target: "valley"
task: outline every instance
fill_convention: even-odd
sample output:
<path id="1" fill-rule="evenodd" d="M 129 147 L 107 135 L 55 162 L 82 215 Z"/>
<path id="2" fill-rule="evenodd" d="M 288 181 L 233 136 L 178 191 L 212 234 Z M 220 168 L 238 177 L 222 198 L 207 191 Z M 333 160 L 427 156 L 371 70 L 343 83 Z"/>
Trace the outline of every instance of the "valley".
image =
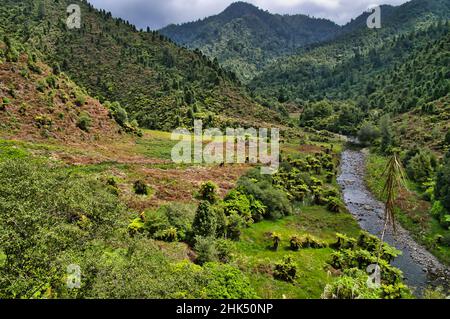
<path id="1" fill-rule="evenodd" d="M 411 0 L 397 6 L 382 5 L 382 29 L 367 29 L 367 11 L 343 25 L 304 14 L 278 15 L 244 2 L 233 3 L 222 12 L 194 22 L 169 25 L 159 30 L 139 29 L 131 22 L 87 1 L 49 0 L 0 0 L 0 299 L 416 299 L 446 299 L 450 294 L 450 37 L 450 6 L 447 0 Z M 81 28 L 67 27 L 67 7 L 75 3 L 80 8 Z M 190 147 L 182 162 L 177 157 L 181 138 Z M 211 309 L 184 305 L 180 311 L 203 314 Z M 239 130 L 241 136 L 222 136 L 226 132 Z M 267 159 L 276 164 L 267 175 Z M 220 160 L 208 161 L 212 153 Z"/>

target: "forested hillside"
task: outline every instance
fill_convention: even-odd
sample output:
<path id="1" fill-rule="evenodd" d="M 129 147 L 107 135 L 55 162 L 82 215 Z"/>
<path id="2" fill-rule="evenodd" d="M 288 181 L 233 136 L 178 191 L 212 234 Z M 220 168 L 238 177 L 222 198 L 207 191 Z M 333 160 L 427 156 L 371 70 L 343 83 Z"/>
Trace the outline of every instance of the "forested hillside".
<path id="1" fill-rule="evenodd" d="M 236 2 L 229 6 L 226 10 L 219 14 L 199 21 L 177 25 L 171 25 L 160 30 L 160 32 L 180 44 L 195 49 L 199 49 L 206 55 L 217 59 L 223 67 L 236 73 L 242 81 L 247 82 L 253 78 L 263 67 L 278 57 L 294 53 L 297 48 L 333 38 L 339 30 L 339 26 L 329 20 L 312 18 L 305 15 L 279 15 L 270 13 L 245 2 Z"/>
<path id="2" fill-rule="evenodd" d="M 307 108 L 301 123 L 324 129 L 346 133 L 355 133 L 363 119 L 373 117 L 376 121 L 379 116 L 387 113 L 400 114 L 414 109 L 432 113 L 436 108 L 431 104 L 447 95 L 450 87 L 448 70 L 449 60 L 448 48 L 449 44 L 449 11 L 448 3 L 436 0 L 424 4 L 420 1 L 412 1 L 400 7 L 386 7 L 387 13 L 383 21 L 384 27 L 379 30 L 369 30 L 361 22 L 368 14 L 363 15 L 345 27 L 351 31 L 328 43 L 304 50 L 299 54 L 273 64 L 266 69 L 263 74 L 255 79 L 250 85 L 256 95 L 261 95 L 279 102 L 293 102 Z M 309 104 L 321 101 L 320 107 L 308 106 Z"/>
<path id="3" fill-rule="evenodd" d="M 170 129 L 181 125 L 190 126 L 195 118 L 203 119 L 206 125 L 223 126 L 241 123 L 247 126 L 261 126 L 265 122 L 277 122 L 280 118 L 273 112 L 253 101 L 237 83 L 232 73 L 225 71 L 218 63 L 211 60 L 198 51 L 193 52 L 179 47 L 157 33 L 149 30 L 141 32 L 127 22 L 120 19 L 113 19 L 109 13 L 95 9 L 84 1 L 80 1 L 82 18 L 82 28 L 69 30 L 66 25 L 66 7 L 74 1 L 32 0 L 28 1 L 4 1 L 0 10 L 0 15 L 3 22 L 0 34 L 13 37 L 20 43 L 26 43 L 41 53 L 43 59 L 51 65 L 56 65 L 80 85 L 84 86 L 91 95 L 97 97 L 102 101 L 119 102 L 141 126 L 157 129 Z"/>

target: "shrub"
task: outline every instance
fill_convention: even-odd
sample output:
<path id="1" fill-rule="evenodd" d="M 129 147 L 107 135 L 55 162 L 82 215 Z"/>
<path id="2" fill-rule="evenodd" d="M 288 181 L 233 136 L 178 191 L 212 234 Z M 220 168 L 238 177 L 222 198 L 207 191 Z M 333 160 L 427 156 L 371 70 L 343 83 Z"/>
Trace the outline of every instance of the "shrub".
<path id="1" fill-rule="evenodd" d="M 440 200 L 445 209 L 450 212 L 450 150 L 445 157 L 444 162 L 442 166 L 439 170 L 437 174 L 435 193 L 436 199 Z"/>
<path id="2" fill-rule="evenodd" d="M 275 264 L 274 274 L 274 278 L 280 280 L 292 283 L 296 280 L 297 276 L 297 265 L 293 260 L 291 256 L 285 256 L 281 261 Z"/>
<path id="3" fill-rule="evenodd" d="M 106 102 L 105 105 L 108 109 L 109 107 L 111 117 L 121 126 L 124 126 L 128 121 L 128 115 L 125 109 L 121 107 L 120 103 L 118 102 L 114 102 L 112 103 Z"/>
<path id="4" fill-rule="evenodd" d="M 341 200 L 340 198 L 334 197 L 331 197 L 327 198 L 327 209 L 332 212 L 339 213 L 343 211 L 345 206 Z"/>
<path id="5" fill-rule="evenodd" d="M 7 108 L 5 107 L 11 103 L 11 102 L 9 98 L 5 97 L 4 96 L 1 100 L 0 107 L 0 111 L 3 111 Z"/>
<path id="6" fill-rule="evenodd" d="M 139 217 L 135 219 L 128 225 L 128 230 L 131 236 L 132 235 L 139 233 L 142 233 L 144 230 L 144 224 L 143 220 Z"/>
<path id="7" fill-rule="evenodd" d="M 170 203 L 170 204 L 160 207 L 159 210 L 162 213 L 167 217 L 169 224 L 173 227 L 177 229 L 178 237 L 182 240 L 188 240 L 192 229 L 192 225 L 195 215 L 195 210 L 189 205 L 178 203 Z"/>
<path id="8" fill-rule="evenodd" d="M 86 104 L 86 97 L 82 94 L 76 94 L 75 104 L 80 107 Z"/>
<path id="9" fill-rule="evenodd" d="M 276 252 L 278 249 L 279 245 L 281 241 L 281 235 L 277 233 L 273 233 L 272 232 L 271 237 L 273 244 L 273 248 Z"/>
<path id="10" fill-rule="evenodd" d="M 217 192 L 217 185 L 210 181 L 208 181 L 200 186 L 200 188 L 196 197 L 200 200 L 204 201 L 208 201 L 210 204 L 214 204 L 217 200 L 218 197 Z"/>
<path id="11" fill-rule="evenodd" d="M 209 237 L 215 237 L 217 228 L 217 217 L 216 213 L 208 201 L 202 201 L 199 205 L 194 218 L 192 226 L 192 229 L 194 236 Z"/>
<path id="12" fill-rule="evenodd" d="M 412 296 L 411 292 L 407 286 L 405 284 L 401 283 L 395 283 L 397 284 L 389 285 L 382 285 L 381 288 L 381 297 L 384 299 L 403 299 L 412 298 Z"/>
<path id="13" fill-rule="evenodd" d="M 174 242 L 178 241 L 178 233 L 176 228 L 171 226 L 163 230 L 161 230 L 155 233 L 153 237 L 158 240 L 160 240 L 168 242 Z"/>
<path id="14" fill-rule="evenodd" d="M 245 193 L 251 195 L 256 199 L 262 202 L 267 208 L 267 212 L 266 216 L 271 219 L 278 219 L 284 216 L 292 215 L 292 206 L 287 196 L 287 193 L 279 189 L 277 189 L 273 186 L 271 181 L 264 180 L 260 181 L 255 181 L 252 179 L 245 176 L 239 180 L 238 185 Z"/>
<path id="15" fill-rule="evenodd" d="M 237 190 L 232 190 L 224 199 L 223 204 L 225 216 L 226 215 L 236 214 L 243 218 L 245 225 L 250 226 L 254 222 L 252 216 L 251 207 L 251 203 L 250 199 L 247 195 L 239 193 Z"/>
<path id="16" fill-rule="evenodd" d="M 148 211 L 143 214 L 144 226 L 144 230 L 148 233 L 150 237 L 154 237 L 158 234 L 159 236 L 164 231 L 170 228 L 170 225 L 166 215 L 160 212 L 161 211 L 156 211 L 150 210 L 152 211 Z"/>
<path id="17" fill-rule="evenodd" d="M 85 112 L 82 112 L 78 118 L 77 127 L 86 132 L 89 132 L 89 130 L 91 126 L 92 120 L 89 114 Z"/>
<path id="18" fill-rule="evenodd" d="M 51 127 L 52 123 L 52 118 L 46 115 L 39 115 L 34 118 L 34 119 L 38 128 L 47 128 Z"/>
<path id="19" fill-rule="evenodd" d="M 323 248 L 327 247 L 327 244 L 319 240 L 313 236 L 308 234 L 299 238 L 300 244 L 300 248 Z"/>
<path id="20" fill-rule="evenodd" d="M 353 268 L 353 269 L 344 270 L 344 274 L 332 283 L 326 286 L 322 295 L 322 299 L 379 299 L 381 293 L 379 289 L 371 289 L 367 283 L 368 279 L 368 275 L 364 271 L 357 269 Z"/>
<path id="21" fill-rule="evenodd" d="M 207 276 L 207 285 L 205 289 L 205 295 L 204 297 L 212 299 L 254 299 L 258 297 L 252 286 L 249 280 L 239 269 L 229 265 L 223 265 L 215 263 L 206 263 L 203 267 L 204 271 Z"/>
<path id="22" fill-rule="evenodd" d="M 218 260 L 223 263 L 228 263 L 232 260 L 232 256 L 233 244 L 230 240 L 222 239 L 217 239 L 215 242 L 217 253 Z"/>
<path id="23" fill-rule="evenodd" d="M 445 136 L 444 141 L 444 145 L 450 146 L 450 130 L 448 130 Z"/>
<path id="24" fill-rule="evenodd" d="M 50 286 L 55 293 L 65 285 L 65 266 L 74 261 L 86 261 L 83 277 L 92 281 L 95 276 L 88 266 L 89 261 L 97 262 L 99 255 L 95 247 L 101 246 L 103 240 L 113 235 L 115 231 L 121 227 L 125 209 L 118 199 L 107 192 L 104 186 L 96 180 L 72 176 L 65 169 L 61 169 L 54 164 L 28 158 L 22 159 L 16 158 L 10 161 L 0 162 L 0 225 L 1 249 L 7 254 L 8 262 L 4 267 L 0 267 L 0 298 L 35 298 L 44 297 Z M 95 258 L 90 258 L 88 262 L 84 257 L 87 251 L 96 251 Z M 88 219 L 91 225 L 87 227 L 82 223 Z M 6 234 L 15 240 L 4 240 Z"/>
<path id="25" fill-rule="evenodd" d="M 378 139 L 380 135 L 380 132 L 377 127 L 371 124 L 371 123 L 365 122 L 362 126 L 358 133 L 358 139 L 361 143 L 366 145 L 370 145 L 374 143 L 374 141 Z"/>
<path id="26" fill-rule="evenodd" d="M 196 262 L 201 265 L 208 262 L 216 261 L 218 258 L 218 254 L 215 243 L 215 238 L 213 237 L 208 237 L 196 236 L 195 238 L 195 242 L 194 249 L 197 254 Z"/>
<path id="27" fill-rule="evenodd" d="M 296 236 L 292 236 L 290 240 L 290 246 L 291 250 L 296 251 L 298 251 L 300 248 L 302 243 L 300 238 Z"/>
<path id="28" fill-rule="evenodd" d="M 133 187 L 135 194 L 140 195 L 148 195 L 149 193 L 148 187 L 146 183 L 144 181 L 140 180 L 139 180 L 134 183 Z"/>
<path id="29" fill-rule="evenodd" d="M 434 169 L 432 165 L 432 160 L 433 162 L 432 155 L 428 152 L 421 151 L 413 157 L 409 162 L 406 167 L 407 174 L 412 180 L 417 182 L 422 183 L 426 182 L 434 173 Z"/>
<path id="30" fill-rule="evenodd" d="M 247 224 L 244 218 L 240 215 L 237 212 L 233 211 L 226 218 L 226 231 L 227 237 L 233 240 L 237 241 L 240 239 L 241 231 L 243 228 L 247 226 Z"/>

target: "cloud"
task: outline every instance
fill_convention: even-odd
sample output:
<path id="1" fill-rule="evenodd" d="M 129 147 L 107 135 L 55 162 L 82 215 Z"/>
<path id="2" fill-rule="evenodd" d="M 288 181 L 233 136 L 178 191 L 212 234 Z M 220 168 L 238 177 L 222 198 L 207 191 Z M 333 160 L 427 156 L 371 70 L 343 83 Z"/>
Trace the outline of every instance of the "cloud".
<path id="1" fill-rule="evenodd" d="M 89 0 L 95 7 L 105 9 L 112 12 L 113 15 L 127 20 L 141 28 L 145 28 L 148 26 L 153 29 L 158 29 L 172 23 L 180 23 L 194 21 L 212 15 L 218 14 L 234 1 L 232 0 L 126 0 Z M 399 5 L 409 0 L 248 0 L 246 1 L 272 13 L 287 14 L 302 14 L 329 19 L 339 24 L 344 24 L 357 16 L 371 6 L 383 4 Z"/>

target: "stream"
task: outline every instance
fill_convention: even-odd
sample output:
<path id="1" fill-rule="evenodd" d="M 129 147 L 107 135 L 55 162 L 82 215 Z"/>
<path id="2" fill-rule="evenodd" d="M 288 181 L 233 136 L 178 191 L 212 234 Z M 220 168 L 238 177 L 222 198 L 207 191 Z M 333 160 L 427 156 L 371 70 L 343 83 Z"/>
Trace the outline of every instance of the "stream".
<path id="1" fill-rule="evenodd" d="M 380 237 L 384 224 L 383 220 L 384 214 L 384 204 L 376 199 L 366 187 L 365 180 L 366 154 L 364 150 L 348 149 L 342 153 L 341 164 L 341 171 L 338 181 L 343 193 L 344 202 L 349 211 L 356 219 L 361 227 L 370 233 Z M 443 286 L 448 291 L 450 276 L 450 269 L 442 264 L 429 252 L 422 246 L 417 243 L 406 230 L 397 224 L 397 232 L 388 231 L 385 237 L 385 241 L 391 245 L 402 251 L 402 255 L 396 258 L 391 264 L 403 271 L 405 282 L 413 291 L 416 296 L 420 297 L 425 288 Z"/>

